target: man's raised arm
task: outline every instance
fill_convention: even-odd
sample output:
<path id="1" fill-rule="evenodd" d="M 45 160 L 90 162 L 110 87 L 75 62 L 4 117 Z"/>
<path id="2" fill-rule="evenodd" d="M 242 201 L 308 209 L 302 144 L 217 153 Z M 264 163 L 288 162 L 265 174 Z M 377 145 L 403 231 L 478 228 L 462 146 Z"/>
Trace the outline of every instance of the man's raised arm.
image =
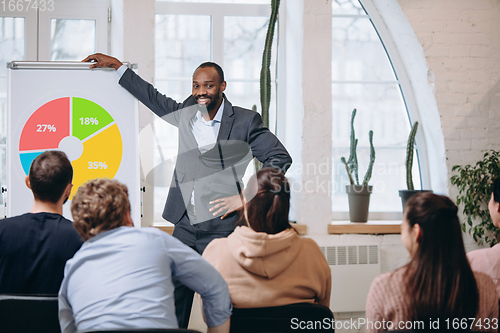
<path id="1" fill-rule="evenodd" d="M 92 62 L 91 69 L 98 68 L 112 68 L 118 71 L 120 77 L 119 84 L 128 91 L 159 117 L 175 126 L 178 126 L 179 116 L 178 112 L 174 112 L 184 108 L 184 103 L 178 103 L 174 100 L 160 93 L 149 83 L 144 80 L 138 75 L 131 70 L 127 70 L 125 66 L 121 69 L 123 63 L 117 59 L 111 56 L 99 53 L 98 53 L 87 56 L 82 62 Z"/>

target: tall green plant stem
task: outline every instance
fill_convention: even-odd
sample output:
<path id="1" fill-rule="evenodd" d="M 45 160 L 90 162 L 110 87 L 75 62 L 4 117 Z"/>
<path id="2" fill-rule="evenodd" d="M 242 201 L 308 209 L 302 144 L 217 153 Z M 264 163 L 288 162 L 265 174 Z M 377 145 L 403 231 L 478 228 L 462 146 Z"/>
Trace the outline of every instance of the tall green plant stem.
<path id="1" fill-rule="evenodd" d="M 254 163 L 254 166 L 255 172 L 260 171 L 258 170 L 262 169 L 263 163 L 258 160 L 258 159 L 254 157 L 253 159 Z M 254 104 L 252 107 L 252 111 L 257 112 L 257 106 Z"/>
<path id="2" fill-rule="evenodd" d="M 373 167 L 375 160 L 375 150 L 373 144 L 373 132 L 371 129 L 369 132 L 370 153 L 370 160 L 369 165 L 362 184 L 364 185 L 368 185 L 369 179 L 370 181 L 372 175 Z"/>
<path id="3" fill-rule="evenodd" d="M 407 189 L 410 190 L 414 190 L 414 185 L 412 175 L 413 160 L 415 139 L 418 128 L 419 123 L 415 122 L 411 130 L 408 138 L 406 154 L 406 159 L 405 163 L 406 169 L 406 177 Z"/>
<path id="4" fill-rule="evenodd" d="M 341 161 L 345 166 L 346 171 L 348 175 L 349 179 L 351 185 L 359 185 L 358 170 L 357 148 L 358 140 L 355 136 L 354 122 L 357 111 L 356 109 L 353 109 L 351 117 L 351 121 L 350 148 L 350 153 L 349 157 L 347 161 L 344 157 L 341 157 Z M 362 185 L 368 185 L 369 180 L 371 179 L 373 167 L 375 159 L 375 150 L 373 144 L 373 132 L 371 129 L 369 133 L 370 151 L 370 160 L 367 171 L 363 180 Z"/>
<path id="5" fill-rule="evenodd" d="M 271 70 L 270 72 L 272 49 L 272 44 L 274 36 L 275 26 L 277 21 L 280 3 L 280 0 L 271 0 L 271 14 L 266 37 L 262 60 L 262 65 L 260 75 L 260 91 L 261 107 L 262 111 L 261 115 L 265 127 L 269 127 L 269 110 L 271 99 Z"/>
<path id="6" fill-rule="evenodd" d="M 356 109 L 353 109 L 351 117 L 351 122 L 350 124 L 351 128 L 350 141 L 350 152 L 348 160 L 346 165 L 348 172 L 349 177 L 352 185 L 356 184 L 359 185 L 358 171 L 357 150 L 357 145 L 358 141 L 355 136 L 354 122 L 357 111 Z M 353 171 L 355 176 L 355 182 L 352 176 Z"/>

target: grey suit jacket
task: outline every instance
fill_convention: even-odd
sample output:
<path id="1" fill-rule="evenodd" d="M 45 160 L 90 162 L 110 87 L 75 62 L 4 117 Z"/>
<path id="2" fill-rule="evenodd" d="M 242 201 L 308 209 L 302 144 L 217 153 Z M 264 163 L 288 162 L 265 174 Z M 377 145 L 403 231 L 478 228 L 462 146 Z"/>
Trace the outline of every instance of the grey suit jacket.
<path id="1" fill-rule="evenodd" d="M 189 124 L 192 117 L 196 114 L 198 107 L 193 96 L 189 96 L 184 102 L 179 103 L 160 93 L 150 84 L 142 79 L 131 70 L 127 69 L 118 83 L 126 89 L 157 115 L 175 126 L 179 128 L 179 148 L 174 175 L 163 213 L 165 219 L 175 224 L 179 222 L 184 214 L 194 188 L 196 211 L 201 220 L 206 221 L 199 224 L 201 230 L 214 231 L 222 231 L 234 229 L 237 214 L 231 214 L 222 221 L 219 216 L 213 219 L 210 212 L 210 220 L 204 218 L 208 214 L 208 201 L 237 194 L 236 180 L 240 182 L 249 159 L 243 146 L 248 146 L 249 157 L 253 156 L 263 163 L 263 167 L 273 167 L 284 172 L 288 169 L 292 162 L 290 155 L 274 134 L 264 127 L 261 117 L 257 112 L 234 106 L 226 99 L 216 146 L 209 152 L 201 154 Z M 233 159 L 232 163 L 227 163 L 231 156 L 220 159 L 220 163 L 215 163 L 217 154 L 224 155 L 234 151 L 234 147 L 241 147 L 237 148 L 241 158 Z M 235 179 L 232 165 L 236 168 L 238 180 Z"/>

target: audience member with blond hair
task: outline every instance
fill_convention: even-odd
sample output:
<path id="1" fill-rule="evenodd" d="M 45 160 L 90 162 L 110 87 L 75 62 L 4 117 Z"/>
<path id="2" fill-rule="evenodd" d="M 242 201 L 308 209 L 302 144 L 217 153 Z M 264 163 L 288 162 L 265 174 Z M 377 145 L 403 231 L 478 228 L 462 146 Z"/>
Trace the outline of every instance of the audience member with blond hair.
<path id="1" fill-rule="evenodd" d="M 218 272 L 197 253 L 172 236 L 155 228 L 134 228 L 130 213 L 130 205 L 126 186 L 115 180 L 105 179 L 96 179 L 88 182 L 80 187 L 72 201 L 71 209 L 75 227 L 82 237 L 86 240 L 82 247 L 66 265 L 64 277 L 59 294 L 59 316 L 62 333 L 93 330 L 138 329 L 159 329 L 178 328 L 174 302 L 174 278 L 199 293 L 202 297 L 205 317 L 209 328 L 207 332 L 228 332 L 231 306 L 227 285 Z"/>
<path id="2" fill-rule="evenodd" d="M 492 332 L 498 330 L 498 301 L 493 281 L 486 274 L 472 271 L 467 260 L 462 238 L 462 233 L 457 213 L 457 206 L 447 197 L 427 192 L 412 196 L 406 203 L 401 231 L 402 241 L 411 256 L 410 262 L 405 266 L 395 271 L 378 276 L 372 284 L 368 295 L 366 307 L 366 333 L 409 329 L 405 324 L 419 325 L 419 327 L 412 326 L 410 329 L 432 331 L 438 327 L 429 325 L 439 319 L 440 330 L 456 328 L 456 320 L 461 326 L 465 322 L 467 329 Z M 474 323 L 471 318 L 475 318 Z"/>
<path id="3" fill-rule="evenodd" d="M 35 158 L 31 165 L 29 174 L 26 178 L 26 185 L 33 193 L 34 199 L 32 207 L 29 213 L 5 219 L 0 221 L 0 293 L 9 294 L 57 294 L 61 283 L 65 264 L 81 246 L 83 242 L 80 236 L 73 227 L 72 222 L 63 217 L 63 204 L 67 201 L 72 189 L 73 168 L 65 153 L 58 151 L 46 151 Z"/>
<path id="4" fill-rule="evenodd" d="M 217 269 L 227 282 L 234 308 L 249 308 L 277 306 L 303 302 L 319 303 L 329 307 L 331 283 L 331 272 L 324 256 L 315 242 L 307 238 L 301 238 L 291 226 L 288 219 L 290 200 L 289 184 L 283 173 L 271 168 L 264 168 L 251 178 L 245 192 L 244 219 L 246 225 L 237 227 L 227 238 L 214 239 L 206 248 L 203 257 Z"/>
<path id="5" fill-rule="evenodd" d="M 497 292 L 500 298 L 500 243 L 491 248 L 483 249 L 470 252 L 467 254 L 472 269 L 489 275 L 495 283 L 497 288 Z M 492 185 L 491 193 L 491 197 L 488 204 L 488 207 L 492 222 L 497 228 L 500 228 L 500 177 L 495 179 Z"/>

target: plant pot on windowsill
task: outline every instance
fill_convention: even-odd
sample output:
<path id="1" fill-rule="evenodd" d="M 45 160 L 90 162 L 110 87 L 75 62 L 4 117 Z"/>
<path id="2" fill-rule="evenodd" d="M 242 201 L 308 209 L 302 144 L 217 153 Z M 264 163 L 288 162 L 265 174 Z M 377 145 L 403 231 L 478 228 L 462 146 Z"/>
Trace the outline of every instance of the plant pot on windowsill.
<path id="1" fill-rule="evenodd" d="M 346 185 L 346 191 L 348 195 L 349 210 L 350 222 L 357 222 L 366 223 L 368 220 L 369 209 L 370 195 L 373 189 L 373 186 L 367 185 Z"/>
<path id="2" fill-rule="evenodd" d="M 375 151 L 373 143 L 373 131 L 369 130 L 370 159 L 366 173 L 362 183 L 359 186 L 358 171 L 358 162 L 356 149 L 357 149 L 358 140 L 355 136 L 354 121 L 357 112 L 354 108 L 351 117 L 350 152 L 348 160 L 341 156 L 341 161 L 345 166 L 346 171 L 349 178 L 350 184 L 346 186 L 346 191 L 348 195 L 350 222 L 368 222 L 368 212 L 370 197 L 373 187 L 368 185 L 371 178 L 375 157 Z"/>
<path id="3" fill-rule="evenodd" d="M 406 176 L 407 190 L 399 190 L 399 196 L 401 197 L 402 207 L 403 212 L 407 200 L 412 196 L 418 193 L 423 192 L 433 192 L 430 190 L 415 190 L 412 177 L 412 172 L 413 160 L 415 141 L 419 123 L 416 121 L 413 125 L 410 132 L 407 143 L 406 157 L 405 166 L 406 172 Z"/>
<path id="4" fill-rule="evenodd" d="M 402 208 L 404 212 L 404 207 L 406 203 L 407 200 L 412 196 L 418 193 L 423 192 L 432 192 L 432 190 L 399 190 L 399 196 L 401 197 L 402 207 Z"/>

